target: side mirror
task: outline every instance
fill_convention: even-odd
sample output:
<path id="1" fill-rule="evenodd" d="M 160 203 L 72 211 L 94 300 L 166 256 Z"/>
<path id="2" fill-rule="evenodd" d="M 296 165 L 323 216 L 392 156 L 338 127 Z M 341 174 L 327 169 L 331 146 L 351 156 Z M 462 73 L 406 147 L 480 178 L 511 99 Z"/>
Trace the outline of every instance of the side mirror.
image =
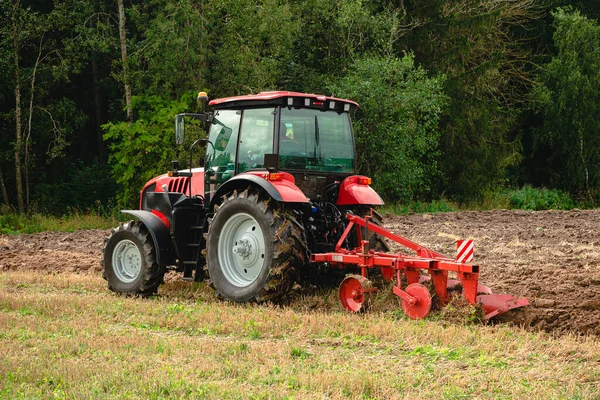
<path id="1" fill-rule="evenodd" d="M 180 145 L 184 143 L 185 135 L 185 128 L 184 115 L 182 114 L 178 114 L 175 118 L 175 135 L 176 145 Z"/>

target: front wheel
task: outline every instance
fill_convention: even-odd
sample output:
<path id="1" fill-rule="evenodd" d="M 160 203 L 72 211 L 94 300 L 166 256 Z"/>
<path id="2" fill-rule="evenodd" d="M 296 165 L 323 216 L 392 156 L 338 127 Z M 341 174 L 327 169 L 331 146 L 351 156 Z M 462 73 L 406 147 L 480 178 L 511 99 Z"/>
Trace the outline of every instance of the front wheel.
<path id="1" fill-rule="evenodd" d="M 302 240 L 302 228 L 291 213 L 279 206 L 263 193 L 253 189 L 248 189 L 239 193 L 234 191 L 225 198 L 210 223 L 207 238 L 207 267 L 211 284 L 218 293 L 227 300 L 242 302 L 251 300 L 262 301 L 279 299 L 290 290 L 294 282 L 297 268 L 304 264 L 305 246 Z"/>
<path id="2" fill-rule="evenodd" d="M 155 255 L 154 244 L 145 226 L 140 221 L 132 221 L 125 223 L 120 223 L 119 227 L 113 229 L 110 236 L 106 238 L 102 263 L 104 268 L 103 277 L 108 283 L 108 288 L 117 293 L 147 296 L 156 293 L 159 285 L 163 282 L 164 271 L 155 261 Z"/>

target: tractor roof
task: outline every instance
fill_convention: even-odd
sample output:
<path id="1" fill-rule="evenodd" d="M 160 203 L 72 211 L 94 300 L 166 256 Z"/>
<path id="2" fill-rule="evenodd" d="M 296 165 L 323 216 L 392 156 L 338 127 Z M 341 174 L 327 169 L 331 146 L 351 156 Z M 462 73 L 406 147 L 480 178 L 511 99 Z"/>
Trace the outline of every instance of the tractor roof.
<path id="1" fill-rule="evenodd" d="M 216 109 L 227 108 L 237 108 L 264 105 L 281 105 L 293 107 L 302 107 L 328 109 L 339 111 L 351 111 L 359 107 L 358 103 L 350 100 L 342 99 L 323 95 L 284 91 L 271 91 L 267 92 L 261 92 L 257 94 L 231 97 L 211 100 L 208 104 Z"/>

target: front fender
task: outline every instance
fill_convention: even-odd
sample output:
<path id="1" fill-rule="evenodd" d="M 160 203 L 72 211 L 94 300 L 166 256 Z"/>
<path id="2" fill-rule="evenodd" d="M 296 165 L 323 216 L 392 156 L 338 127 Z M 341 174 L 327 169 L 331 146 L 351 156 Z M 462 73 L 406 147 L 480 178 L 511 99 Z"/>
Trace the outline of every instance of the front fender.
<path id="1" fill-rule="evenodd" d="M 159 217 L 148 211 L 138 210 L 120 210 L 125 214 L 130 215 L 138 219 L 143 223 L 150 233 L 154 243 L 156 262 L 160 265 L 172 265 L 176 263 L 175 251 L 171 237 L 169 228 L 163 223 Z"/>
<path id="2" fill-rule="evenodd" d="M 336 204 L 340 206 L 353 205 L 383 205 L 384 203 L 380 196 L 368 184 L 363 182 L 370 182 L 370 179 L 364 176 L 355 175 L 346 178 L 341 183 Z"/>
<path id="3" fill-rule="evenodd" d="M 261 171 L 260 174 L 250 173 L 239 174 L 230 179 L 219 188 L 211 199 L 211 206 L 217 202 L 223 195 L 232 191 L 238 189 L 251 185 L 258 186 L 265 190 L 273 199 L 280 202 L 293 203 L 308 203 L 309 201 L 302 191 L 295 184 L 291 175 L 285 179 L 270 181 L 265 178 L 270 173 Z"/>

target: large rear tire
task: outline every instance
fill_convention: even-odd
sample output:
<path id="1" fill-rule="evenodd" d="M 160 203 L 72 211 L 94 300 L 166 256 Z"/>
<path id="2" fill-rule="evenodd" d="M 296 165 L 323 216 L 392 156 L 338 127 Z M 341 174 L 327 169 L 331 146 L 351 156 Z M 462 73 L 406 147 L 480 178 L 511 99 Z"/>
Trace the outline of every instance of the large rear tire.
<path id="1" fill-rule="evenodd" d="M 164 271 L 155 261 L 155 255 L 154 244 L 146 227 L 139 221 L 130 221 L 126 223 L 120 223 L 118 227 L 112 230 L 111 235 L 105 239 L 104 254 L 102 262 L 103 268 L 103 277 L 108 283 L 108 288 L 115 292 L 125 294 L 147 296 L 156 293 L 159 285 L 163 283 Z"/>
<path id="2" fill-rule="evenodd" d="M 290 211 L 286 210 L 265 194 L 255 189 L 247 189 L 239 193 L 235 191 L 225 196 L 223 201 L 217 208 L 214 217 L 210 220 L 207 238 L 207 268 L 211 285 L 221 296 L 228 300 L 237 302 L 277 300 L 284 296 L 293 286 L 297 271 L 304 263 L 306 245 L 302 239 L 302 228 Z"/>

